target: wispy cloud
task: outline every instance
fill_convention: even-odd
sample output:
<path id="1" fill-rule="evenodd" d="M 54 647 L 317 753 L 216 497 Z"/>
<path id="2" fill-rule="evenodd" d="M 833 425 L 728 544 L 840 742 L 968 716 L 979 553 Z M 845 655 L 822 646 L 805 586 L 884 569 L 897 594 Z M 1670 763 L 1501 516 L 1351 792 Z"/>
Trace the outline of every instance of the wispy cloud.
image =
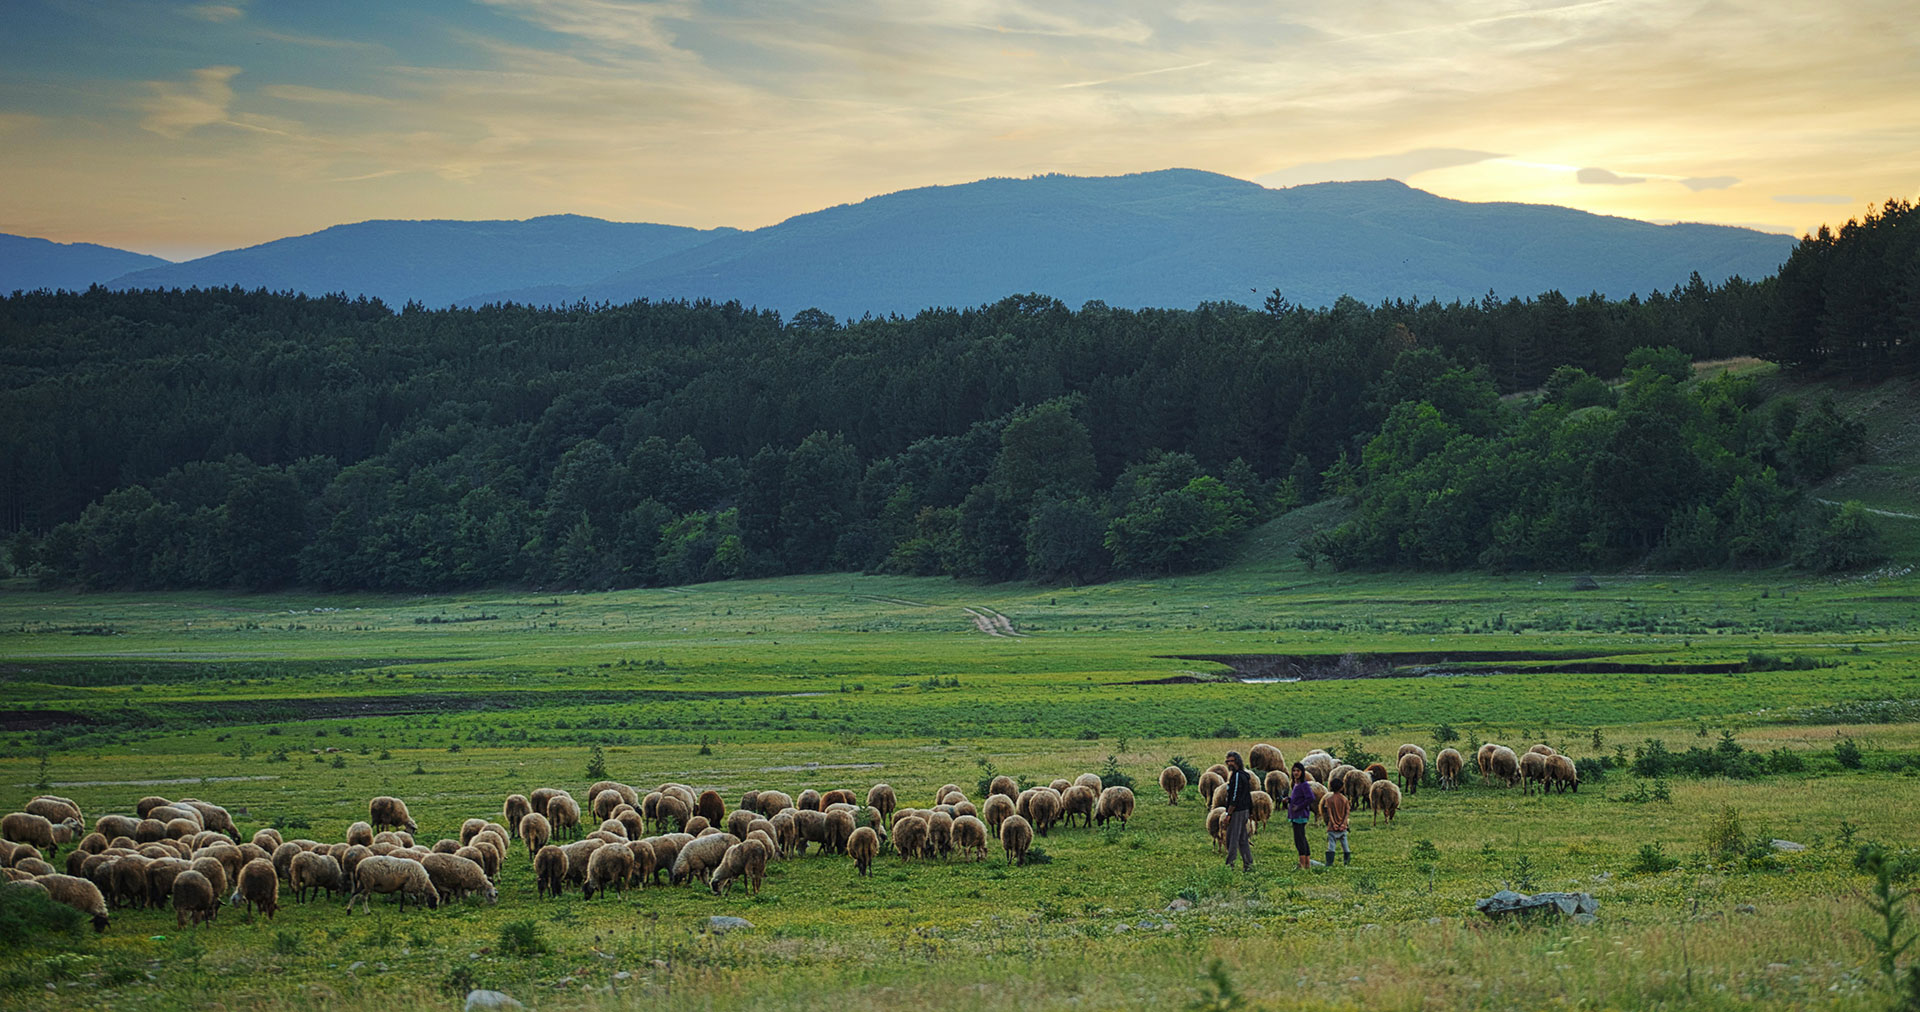
<path id="1" fill-rule="evenodd" d="M 1575 176 L 1578 183 L 1593 185 L 1624 185 L 1647 183 L 1647 176 L 1624 176 L 1603 168 L 1585 167 L 1577 170 Z"/>
<path id="2" fill-rule="evenodd" d="M 1394 154 L 1303 163 L 1255 177 L 1253 181 L 1269 187 L 1281 187 L 1329 181 L 1388 179 L 1404 180 L 1424 172 L 1467 165 L 1504 157 L 1498 153 L 1456 148 L 1423 148 Z"/>
<path id="3" fill-rule="evenodd" d="M 235 66 L 214 66 L 194 70 L 188 82 L 148 82 L 150 96 L 144 103 L 146 114 L 140 123 L 144 129 L 171 138 L 180 138 L 196 128 L 228 121 L 233 94 L 230 82 L 242 69 Z"/>
<path id="4" fill-rule="evenodd" d="M 1849 195 L 1839 194 L 1778 194 L 1771 197 L 1774 202 L 1786 204 L 1837 205 L 1846 205 L 1855 203 L 1855 199 Z"/>
<path id="5" fill-rule="evenodd" d="M 186 15 L 200 20 L 218 23 L 234 21 L 245 17 L 245 12 L 242 6 L 238 4 L 205 3 L 186 6 L 183 11 Z"/>
<path id="6" fill-rule="evenodd" d="M 1713 176 L 1711 177 L 1688 177 L 1678 180 L 1682 185 L 1695 192 L 1710 190 L 1720 190 L 1729 188 L 1740 183 L 1739 178 L 1734 176 Z"/>
<path id="7" fill-rule="evenodd" d="M 378 96 L 361 93 L 317 88 L 299 85 L 270 85 L 260 89 L 260 94 L 288 101 L 312 104 L 339 106 L 359 106 L 363 107 L 391 105 L 393 100 Z"/>

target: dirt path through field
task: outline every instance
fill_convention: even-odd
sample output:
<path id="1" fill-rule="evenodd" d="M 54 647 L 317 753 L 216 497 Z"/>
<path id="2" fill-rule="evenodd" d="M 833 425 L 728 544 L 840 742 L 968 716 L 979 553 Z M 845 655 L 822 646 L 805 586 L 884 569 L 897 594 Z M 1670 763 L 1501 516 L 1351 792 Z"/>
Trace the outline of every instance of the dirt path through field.
<path id="1" fill-rule="evenodd" d="M 1024 638 L 1028 635 L 1014 628 L 1010 620 L 1005 615 L 986 607 L 963 607 L 963 611 L 969 615 L 979 632 L 998 638 Z"/>

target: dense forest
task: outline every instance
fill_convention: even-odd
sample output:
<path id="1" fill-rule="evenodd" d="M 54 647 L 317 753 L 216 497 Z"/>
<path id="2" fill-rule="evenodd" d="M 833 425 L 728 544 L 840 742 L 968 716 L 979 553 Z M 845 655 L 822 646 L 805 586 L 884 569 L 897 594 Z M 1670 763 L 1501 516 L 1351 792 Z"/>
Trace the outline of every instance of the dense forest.
<path id="1" fill-rule="evenodd" d="M 1799 494 L 1858 448 L 1860 428 L 1825 405 L 1766 404 L 1742 381 L 1685 382 L 1689 360 L 1758 354 L 1800 369 L 1912 372 L 1920 314 L 1920 247 L 1913 205 L 1894 202 L 1860 222 L 1803 239 L 1776 279 L 1685 284 L 1641 300 L 1545 293 L 1531 299 L 1294 306 L 1276 291 L 1259 310 L 1225 302 L 1184 310 L 1122 310 L 1020 295 L 986 306 L 844 322 L 812 310 L 788 318 L 732 303 L 670 302 L 539 310 L 510 305 L 446 311 L 233 289 L 19 294 L 0 301 L 0 424 L 8 565 L 52 583 L 104 588 L 271 586 L 428 590 L 506 583 L 600 588 L 839 569 L 1072 581 L 1207 567 L 1252 523 L 1327 494 L 1351 499 L 1353 519 L 1313 542 L 1311 557 L 1338 565 L 1585 566 L 1653 557 L 1688 566 L 1870 558 L 1873 534 L 1859 514 L 1822 514 Z"/>

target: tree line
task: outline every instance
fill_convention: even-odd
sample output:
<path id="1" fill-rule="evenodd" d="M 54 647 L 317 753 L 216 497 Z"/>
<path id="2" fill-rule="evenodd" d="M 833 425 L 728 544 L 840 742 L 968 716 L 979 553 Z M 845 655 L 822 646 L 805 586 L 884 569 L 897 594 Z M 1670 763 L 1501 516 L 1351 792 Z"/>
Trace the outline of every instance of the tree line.
<path id="1" fill-rule="evenodd" d="M 1598 565 L 1657 553 L 1683 564 L 1737 564 L 1790 557 L 1835 520 L 1803 511 L 1799 490 L 1853 453 L 1858 429 L 1822 405 L 1761 408 L 1751 385 L 1679 383 L 1672 362 L 1758 354 L 1812 369 L 1912 370 L 1917 294 L 1911 205 L 1892 203 L 1866 220 L 1803 240 L 1778 278 L 1710 285 L 1695 276 L 1668 292 L 1613 301 L 1597 295 L 1296 307 L 1276 291 L 1259 310 L 1226 302 L 1182 310 L 1127 310 L 1026 295 L 979 307 L 848 321 L 705 301 L 441 310 L 236 289 L 16 294 L 0 301 L 0 513 L 14 570 L 84 587 L 312 587 L 437 590 L 505 583 L 606 587 L 846 569 L 1068 581 L 1203 568 L 1219 561 L 1249 525 L 1329 493 L 1349 496 L 1357 513 L 1312 550 L 1335 565 Z M 1747 530 L 1782 503 L 1803 520 L 1769 537 Z M 1510 407 L 1499 395 L 1542 388 L 1538 407 Z"/>

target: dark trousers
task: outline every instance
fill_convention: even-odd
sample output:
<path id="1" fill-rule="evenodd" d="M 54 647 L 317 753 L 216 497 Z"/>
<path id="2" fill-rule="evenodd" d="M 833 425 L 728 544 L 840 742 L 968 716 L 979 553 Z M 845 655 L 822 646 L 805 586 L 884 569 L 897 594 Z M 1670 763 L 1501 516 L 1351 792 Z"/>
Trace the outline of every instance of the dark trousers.
<path id="1" fill-rule="evenodd" d="M 1311 853 L 1311 849 L 1307 838 L 1305 821 L 1296 821 L 1291 822 L 1296 850 L 1301 857 L 1308 857 Z"/>
<path id="2" fill-rule="evenodd" d="M 1250 812 L 1245 809 L 1231 813 L 1226 835 L 1227 866 L 1231 866 L 1237 853 L 1242 859 L 1244 868 L 1250 872 L 1252 865 L 1252 857 L 1249 835 L 1249 822 Z"/>

